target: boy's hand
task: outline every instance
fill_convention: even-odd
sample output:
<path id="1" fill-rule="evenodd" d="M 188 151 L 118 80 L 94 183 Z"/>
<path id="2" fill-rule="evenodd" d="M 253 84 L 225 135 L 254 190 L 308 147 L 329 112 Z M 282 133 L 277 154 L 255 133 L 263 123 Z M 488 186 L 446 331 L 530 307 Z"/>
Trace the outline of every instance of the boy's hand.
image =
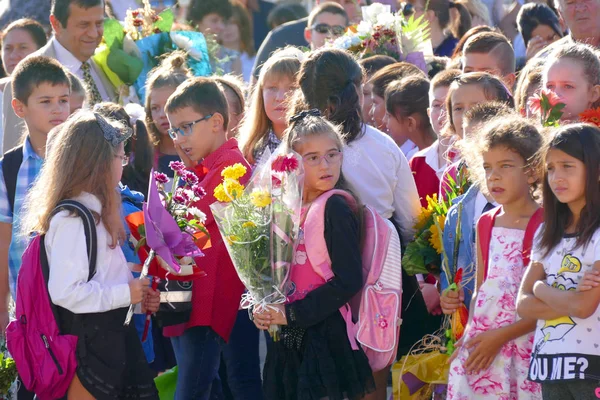
<path id="1" fill-rule="evenodd" d="M 453 290 L 445 290 L 442 294 L 440 300 L 440 305 L 443 313 L 449 315 L 453 314 L 460 306 L 464 301 L 464 290 L 465 289 L 461 288 L 457 291 Z"/>
<path id="2" fill-rule="evenodd" d="M 149 289 L 149 278 L 138 279 L 140 278 L 131 280 L 129 283 L 131 302 L 131 304 L 137 304 L 143 301 L 145 296 Z"/>
<path id="3" fill-rule="evenodd" d="M 423 282 L 420 282 L 420 288 L 429 313 L 432 315 L 441 315 L 442 311 L 440 307 L 440 295 L 435 285 Z"/>
<path id="4" fill-rule="evenodd" d="M 148 312 L 155 313 L 159 310 L 160 304 L 160 291 L 149 288 L 146 294 L 145 300 L 142 304 L 142 312 L 144 313 Z"/>
<path id="5" fill-rule="evenodd" d="M 175 145 L 175 148 L 181 160 L 184 164 L 186 167 L 191 169 L 197 166 L 198 163 L 192 160 L 183 150 L 180 145 Z"/>
<path id="6" fill-rule="evenodd" d="M 577 287 L 577 291 L 582 292 L 591 290 L 596 287 L 600 286 L 600 272 L 595 270 L 584 273 L 583 279 L 579 283 Z"/>
<path id="7" fill-rule="evenodd" d="M 464 345 L 466 349 L 470 351 L 469 356 L 465 364 L 465 368 L 468 373 L 477 373 L 488 369 L 496 357 L 505 341 L 504 337 L 500 335 L 497 328 L 483 333 L 482 333 L 472 338 Z"/>

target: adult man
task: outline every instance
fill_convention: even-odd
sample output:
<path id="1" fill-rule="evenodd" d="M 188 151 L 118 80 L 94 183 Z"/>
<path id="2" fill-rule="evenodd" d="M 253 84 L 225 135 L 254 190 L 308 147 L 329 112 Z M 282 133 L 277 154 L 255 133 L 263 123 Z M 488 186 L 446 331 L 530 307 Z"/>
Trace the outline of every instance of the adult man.
<path id="1" fill-rule="evenodd" d="M 557 45 L 566 41 L 573 41 L 582 42 L 600 48 L 600 0 L 581 0 L 577 1 L 555 0 L 556 7 L 561 17 L 567 26 L 570 33 L 564 38 L 556 42 Z"/>
<path id="2" fill-rule="evenodd" d="M 51 6 L 50 23 L 53 29 L 54 35 L 45 46 L 31 55 L 42 55 L 57 59 L 69 71 L 79 77 L 86 86 L 91 103 L 95 104 L 104 101 L 116 100 L 116 91 L 102 70 L 91 58 L 102 39 L 104 19 L 104 0 L 52 0 Z M 22 129 L 22 120 L 17 117 L 11 107 L 12 93 L 8 84 L 3 97 L 3 123 L 4 129 L 3 152 L 12 148 L 18 143 Z"/>

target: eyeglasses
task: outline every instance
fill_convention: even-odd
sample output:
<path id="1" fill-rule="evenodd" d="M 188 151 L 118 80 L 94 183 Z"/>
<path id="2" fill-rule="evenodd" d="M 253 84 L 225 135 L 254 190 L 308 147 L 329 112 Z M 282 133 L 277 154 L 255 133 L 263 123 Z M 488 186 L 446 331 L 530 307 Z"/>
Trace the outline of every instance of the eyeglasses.
<path id="1" fill-rule="evenodd" d="M 321 24 L 315 24 L 310 28 L 321 34 L 325 34 L 330 33 L 335 36 L 339 36 L 343 35 L 346 29 L 344 26 L 337 25 L 335 26 L 331 26 L 327 24 L 323 23 L 319 23 Z"/>
<path id="2" fill-rule="evenodd" d="M 190 136 L 193 130 L 193 126 L 198 123 L 205 121 L 211 118 L 215 113 L 211 113 L 197 120 L 187 124 L 183 125 L 182 128 L 172 128 L 167 131 L 169 135 L 172 139 L 176 139 L 177 135 L 184 136 Z"/>
<path id="3" fill-rule="evenodd" d="M 127 166 L 129 163 L 129 156 L 125 155 L 115 155 L 115 158 L 117 158 L 121 159 L 121 165 L 123 166 Z"/>
<path id="4" fill-rule="evenodd" d="M 339 150 L 333 150 L 322 156 L 313 154 L 303 157 L 303 161 L 309 166 L 314 167 L 321 165 L 322 159 L 326 161 L 328 165 L 337 164 L 341 159 L 343 153 Z"/>

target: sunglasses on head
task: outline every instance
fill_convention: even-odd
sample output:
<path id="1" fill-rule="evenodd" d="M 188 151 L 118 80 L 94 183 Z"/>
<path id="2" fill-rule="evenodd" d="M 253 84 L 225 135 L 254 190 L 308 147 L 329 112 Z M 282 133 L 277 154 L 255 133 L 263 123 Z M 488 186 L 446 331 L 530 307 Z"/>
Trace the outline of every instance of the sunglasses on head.
<path id="1" fill-rule="evenodd" d="M 343 35 L 346 29 L 345 27 L 339 25 L 333 26 L 323 23 L 319 23 L 321 24 L 316 24 L 312 26 L 312 29 L 321 34 L 324 34 L 331 33 L 332 35 L 339 36 Z"/>

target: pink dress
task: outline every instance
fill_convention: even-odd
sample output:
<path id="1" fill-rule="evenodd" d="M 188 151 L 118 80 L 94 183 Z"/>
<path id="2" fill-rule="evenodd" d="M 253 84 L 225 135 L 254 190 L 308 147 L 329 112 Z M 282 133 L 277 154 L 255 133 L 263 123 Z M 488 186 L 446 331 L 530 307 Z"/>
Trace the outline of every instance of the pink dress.
<path id="1" fill-rule="evenodd" d="M 459 353 L 450 366 L 447 400 L 488 399 L 510 400 L 541 399 L 541 389 L 539 384 L 527 380 L 534 333 L 533 332 L 504 344 L 489 369 L 475 374 L 467 374 L 464 367 L 470 352 L 464 347 L 458 349 Z M 465 334 L 465 342 L 483 332 L 509 325 L 517 321 L 516 302 L 517 293 L 526 268 L 523 264 L 522 256 L 523 230 L 494 227 L 489 252 L 489 267 L 487 279 L 480 288 L 473 313 L 472 321 Z"/>

